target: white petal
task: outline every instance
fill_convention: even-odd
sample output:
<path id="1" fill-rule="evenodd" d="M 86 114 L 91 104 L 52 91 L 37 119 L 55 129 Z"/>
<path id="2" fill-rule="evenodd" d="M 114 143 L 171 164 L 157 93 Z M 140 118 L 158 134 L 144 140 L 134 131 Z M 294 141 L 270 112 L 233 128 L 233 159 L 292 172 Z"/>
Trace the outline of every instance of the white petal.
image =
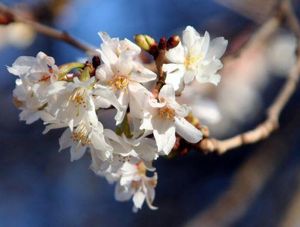
<path id="1" fill-rule="evenodd" d="M 162 97 L 166 99 L 167 100 L 175 100 L 175 93 L 174 88 L 170 85 L 164 85 L 161 89 L 159 93 L 159 97 Z"/>
<path id="2" fill-rule="evenodd" d="M 195 143 L 199 142 L 202 138 L 202 135 L 201 131 L 196 128 L 184 118 L 179 118 L 175 117 L 175 120 L 176 132 L 187 141 L 191 143 Z"/>
<path id="3" fill-rule="evenodd" d="M 133 53 L 137 55 L 140 54 L 141 50 L 141 48 L 137 45 L 131 41 L 126 38 L 125 39 L 121 41 L 124 49 L 128 51 L 132 51 Z"/>
<path id="4" fill-rule="evenodd" d="M 122 121 L 125 115 L 127 109 L 127 105 L 122 106 L 119 102 L 114 93 L 112 90 L 112 89 L 102 86 L 99 85 L 97 89 L 94 91 L 94 95 L 100 96 L 100 97 L 104 99 L 112 105 L 117 109 L 117 113 L 115 117 L 116 123 L 116 124 L 120 124 Z M 99 101 L 101 101 L 100 99 Z"/>
<path id="5" fill-rule="evenodd" d="M 157 76 L 155 73 L 150 70 L 146 68 L 141 66 L 137 66 L 137 67 L 130 75 L 130 80 L 132 80 L 140 83 L 144 83 L 155 80 Z"/>
<path id="6" fill-rule="evenodd" d="M 124 187 L 119 184 L 117 184 L 115 188 L 115 199 L 118 201 L 126 201 L 130 199 L 132 195 L 132 192 L 127 189 L 129 188 Z"/>
<path id="7" fill-rule="evenodd" d="M 109 65 L 110 64 L 115 64 L 118 60 L 118 56 L 116 54 L 111 48 L 108 44 L 103 44 L 102 43 L 100 52 L 101 58 L 104 63 L 105 64 Z"/>
<path id="8" fill-rule="evenodd" d="M 138 191 L 134 194 L 133 198 L 133 202 L 135 207 L 139 209 L 141 209 L 146 197 L 146 196 L 142 191 Z"/>
<path id="9" fill-rule="evenodd" d="M 206 57 L 209 59 L 209 58 L 213 58 L 213 57 L 217 58 L 221 58 L 223 55 L 225 51 L 228 44 L 228 41 L 226 40 L 222 37 L 218 37 L 218 38 L 213 39 L 210 44 L 210 48 Z"/>
<path id="10" fill-rule="evenodd" d="M 195 40 L 199 39 L 200 37 L 199 33 L 191 26 L 187 26 L 185 30 L 183 32 L 183 42 L 184 46 L 187 46 L 189 48 L 194 44 Z"/>
<path id="11" fill-rule="evenodd" d="M 86 148 L 87 147 L 80 145 L 82 144 L 79 144 L 71 146 L 70 152 L 71 156 L 71 162 L 78 160 L 85 154 Z"/>
<path id="12" fill-rule="evenodd" d="M 167 156 L 174 146 L 175 142 L 176 142 L 175 131 L 174 123 L 171 121 L 167 120 L 163 120 L 158 117 L 157 117 L 153 119 L 152 120 L 153 128 L 153 132 L 157 145 L 158 149 L 158 153 L 159 151 Z"/>
<path id="13" fill-rule="evenodd" d="M 202 36 L 200 47 L 201 45 L 201 52 L 205 57 L 207 53 L 209 48 L 210 41 L 210 37 L 208 32 L 206 31 L 203 37 Z"/>
<path id="14" fill-rule="evenodd" d="M 133 117 L 142 118 L 145 108 L 150 99 L 151 94 L 150 93 L 147 89 L 140 84 L 138 83 L 130 82 L 132 83 L 129 83 L 128 89 L 130 97 L 130 112 Z"/>
<path id="15" fill-rule="evenodd" d="M 25 121 L 27 125 L 28 124 L 31 124 L 36 121 L 40 118 L 39 112 L 38 111 L 34 111 L 34 112 L 30 110 L 23 110 L 20 114 L 19 116 L 21 121 Z"/>
<path id="16" fill-rule="evenodd" d="M 125 59 L 118 59 L 118 60 L 113 66 L 112 64 L 112 69 L 114 73 L 114 74 L 121 75 L 129 75 L 133 70 L 134 65 L 132 61 L 131 61 L 127 58 L 123 58 Z"/>
<path id="17" fill-rule="evenodd" d="M 165 71 L 167 75 L 166 76 L 166 81 L 165 79 L 166 84 L 172 85 L 175 91 L 180 91 L 183 86 L 183 79 L 185 71 L 185 68 L 183 64 L 164 64 L 163 67 L 163 71 Z"/>
<path id="18" fill-rule="evenodd" d="M 196 72 L 195 71 L 187 70 L 184 74 L 184 82 L 185 84 L 189 84 L 194 80 Z"/>
<path id="19" fill-rule="evenodd" d="M 146 161 L 152 161 L 157 158 L 157 148 L 155 140 L 147 138 L 143 138 L 141 141 L 141 142 L 140 146 L 136 147 L 135 148 L 136 151 L 141 158 Z"/>
<path id="20" fill-rule="evenodd" d="M 171 49 L 167 51 L 166 56 L 167 60 L 172 63 L 178 63 L 183 64 L 185 59 L 184 46 L 183 48 L 181 41 L 176 47 Z"/>
<path id="21" fill-rule="evenodd" d="M 111 37 L 107 34 L 109 33 L 103 32 L 98 32 L 98 34 L 104 43 L 107 43 L 111 41 Z"/>
<path id="22" fill-rule="evenodd" d="M 73 144 L 73 140 L 71 138 L 71 133 L 70 129 L 67 128 L 63 133 L 59 139 L 59 144 L 60 146 L 59 151 L 66 149 L 66 148 L 71 146 Z"/>
<path id="23" fill-rule="evenodd" d="M 26 74 L 33 65 L 36 64 L 36 58 L 27 56 L 20 56 L 22 57 L 18 57 L 13 64 L 12 67 L 7 67 L 8 71 L 12 74 L 19 76 Z"/>
<path id="24" fill-rule="evenodd" d="M 64 90 L 65 89 L 66 89 L 67 82 L 63 81 L 57 81 L 49 85 L 48 90 L 48 95 L 51 95 L 56 94 Z"/>
<path id="25" fill-rule="evenodd" d="M 99 158 L 102 160 L 106 160 L 111 156 L 112 152 L 112 147 L 109 145 L 107 143 L 104 138 L 104 135 L 99 133 L 93 133 L 91 137 L 91 141 L 94 148 L 99 151 Z"/>
<path id="26" fill-rule="evenodd" d="M 129 95 L 127 91 L 121 91 L 118 98 L 118 101 L 121 105 L 122 106 L 126 108 L 126 110 L 129 103 Z"/>

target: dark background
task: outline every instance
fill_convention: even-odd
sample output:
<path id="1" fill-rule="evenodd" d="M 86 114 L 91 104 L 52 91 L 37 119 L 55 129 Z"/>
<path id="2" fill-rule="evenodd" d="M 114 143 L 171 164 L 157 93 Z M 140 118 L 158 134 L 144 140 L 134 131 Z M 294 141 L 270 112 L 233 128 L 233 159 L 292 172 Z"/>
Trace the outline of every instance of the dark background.
<path id="1" fill-rule="evenodd" d="M 55 58 L 58 65 L 84 56 L 83 53 L 66 44 L 38 34 L 33 45 L 24 49 L 19 49 L 12 46 L 7 46 L 0 48 L 0 226 L 184 226 L 194 220 L 200 214 L 206 213 L 206 222 L 212 222 L 211 226 L 275 226 L 282 222 L 294 197 L 299 191 L 300 169 L 299 165 L 300 131 L 300 91 L 296 92 L 281 116 L 281 129 L 265 141 L 234 150 L 223 156 L 212 154 L 207 155 L 194 151 L 183 157 L 178 157 L 171 160 L 161 158 L 154 164 L 157 168 L 159 179 L 156 198 L 154 204 L 160 208 L 156 211 L 151 211 L 146 206 L 136 214 L 131 212 L 132 202 L 121 203 L 114 200 L 114 187 L 88 169 L 90 161 L 88 156 L 71 164 L 68 152 L 58 153 L 58 139 L 62 131 L 58 130 L 45 135 L 41 133 L 44 127 L 41 122 L 30 125 L 18 121 L 19 111 L 12 105 L 12 93 L 15 77 L 8 74 L 5 65 L 11 65 L 19 55 L 35 55 L 40 50 Z M 214 36 L 223 36 L 231 42 L 243 29 L 259 25 L 251 20 L 213 1 L 187 0 L 150 1 L 132 0 L 79 0 L 66 2 L 66 6 L 58 15 L 54 16 L 47 1 L 21 1 L 34 9 L 38 19 L 52 26 L 68 31 L 75 36 L 98 47 L 100 43 L 97 31 L 106 31 L 112 36 L 132 38 L 136 33 L 146 33 L 158 38 L 163 35 L 167 36 L 181 31 L 186 25 L 192 25 L 200 31 L 208 30 Z M 278 77 L 272 80 L 263 94 L 265 108 L 271 102 L 284 80 Z M 241 131 L 251 128 L 264 119 L 263 111 L 259 117 L 239 127 Z M 217 200 L 226 193 L 230 193 L 218 204 L 227 208 L 217 212 L 210 212 Z M 11 6 L 19 1 L 0 1 Z M 195 225 L 210 226 L 201 222 Z"/>

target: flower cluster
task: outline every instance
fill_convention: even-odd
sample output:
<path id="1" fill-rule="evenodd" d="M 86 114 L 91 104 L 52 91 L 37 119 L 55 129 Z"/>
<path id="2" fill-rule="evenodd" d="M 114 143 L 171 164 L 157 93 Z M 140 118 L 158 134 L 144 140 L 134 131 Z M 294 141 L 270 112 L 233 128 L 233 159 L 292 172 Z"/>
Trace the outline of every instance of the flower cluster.
<path id="1" fill-rule="evenodd" d="M 157 209 L 152 204 L 154 199 L 157 182 L 157 174 L 152 162 L 160 156 L 168 155 L 176 143 L 176 134 L 190 143 L 197 143 L 202 139 L 202 132 L 186 119 L 191 111 L 188 106 L 178 103 L 175 94 L 195 79 L 199 82 L 210 82 L 217 85 L 221 77 L 216 72 L 223 66 L 219 59 L 224 53 L 227 43 L 223 38 L 218 38 L 211 41 L 207 32 L 203 37 L 193 28 L 189 26 L 184 30 L 182 41 L 170 48 L 166 49 L 164 62 L 162 69 L 165 76 L 165 85 L 161 86 L 158 93 L 152 92 L 159 78 L 156 72 L 151 71 L 142 62 L 140 56 L 142 50 L 140 46 L 126 39 L 111 38 L 105 33 L 99 33 L 102 41 L 98 56 L 94 56 L 84 63 L 78 62 L 67 63 L 58 67 L 53 58 L 48 56 L 44 52 L 39 52 L 36 57 L 19 57 L 7 70 L 18 77 L 13 94 L 15 105 L 21 110 L 20 119 L 30 124 L 41 118 L 46 126 L 44 133 L 56 128 L 66 128 L 59 140 L 60 150 L 70 149 L 71 162 L 79 159 L 87 153 L 91 158 L 91 169 L 98 175 L 103 176 L 110 182 L 116 184 L 115 194 L 116 200 L 123 201 L 132 198 L 135 211 L 141 208 L 145 201 L 151 209 Z M 108 109 L 115 109 L 114 127 L 110 129 L 105 129 L 99 118 Z M 159 48 L 155 43 L 149 44 Z"/>

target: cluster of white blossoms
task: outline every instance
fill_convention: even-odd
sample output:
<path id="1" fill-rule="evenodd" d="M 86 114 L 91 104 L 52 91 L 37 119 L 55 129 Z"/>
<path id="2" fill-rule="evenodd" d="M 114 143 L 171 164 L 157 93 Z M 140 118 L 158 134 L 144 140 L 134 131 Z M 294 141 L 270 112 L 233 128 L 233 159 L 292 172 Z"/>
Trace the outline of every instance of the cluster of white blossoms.
<path id="1" fill-rule="evenodd" d="M 208 33 L 201 37 L 194 28 L 188 26 L 183 32 L 182 42 L 166 51 L 166 58 L 162 67 L 166 77 L 165 85 L 161 86 L 157 94 L 153 93 L 153 88 L 158 80 L 158 75 L 146 67 L 140 59 L 141 49 L 138 45 L 126 39 L 111 38 L 105 33 L 99 34 L 103 42 L 99 50 L 99 55 L 84 63 L 74 62 L 62 65 L 58 67 L 53 58 L 40 51 L 36 57 L 21 56 L 7 70 L 18 77 L 13 94 L 15 105 L 21 110 L 20 119 L 30 124 L 41 118 L 46 126 L 44 133 L 56 128 L 66 128 L 59 140 L 60 150 L 70 149 L 71 161 L 80 159 L 86 153 L 91 156 L 91 169 L 98 175 L 103 176 L 111 183 L 116 183 L 115 196 L 117 200 L 124 201 L 132 198 L 135 211 L 141 208 L 145 201 L 152 210 L 157 208 L 152 205 L 155 195 L 155 188 L 157 184 L 157 175 L 152 164 L 159 156 L 169 155 L 176 142 L 176 134 L 190 143 L 198 143 L 202 138 L 202 132 L 188 121 L 187 117 L 191 111 L 189 107 L 176 101 L 175 93 L 182 89 L 196 78 L 200 83 L 207 82 L 217 84 L 221 78 L 216 72 L 223 66 L 219 59 L 224 53 L 227 43 L 222 37 L 210 41 Z M 110 120 L 115 122 L 115 128 L 105 129 L 99 118 L 106 110 L 114 108 L 116 112 L 114 117 Z"/>

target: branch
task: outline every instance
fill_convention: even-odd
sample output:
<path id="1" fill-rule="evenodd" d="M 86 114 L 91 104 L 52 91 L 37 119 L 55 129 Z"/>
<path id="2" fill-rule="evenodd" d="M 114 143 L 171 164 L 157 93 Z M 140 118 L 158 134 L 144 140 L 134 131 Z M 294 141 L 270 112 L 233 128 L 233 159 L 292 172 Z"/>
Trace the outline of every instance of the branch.
<path id="1" fill-rule="evenodd" d="M 278 128 L 279 124 L 279 118 L 282 111 L 285 106 L 296 89 L 297 84 L 299 80 L 300 68 L 300 58 L 299 54 L 300 42 L 299 40 L 300 36 L 300 28 L 299 23 L 293 11 L 289 1 L 284 0 L 279 8 L 281 13 L 277 22 L 283 21 L 281 20 L 285 17 L 289 26 L 298 39 L 297 48 L 297 58 L 296 62 L 289 72 L 288 79 L 271 106 L 269 108 L 267 114 L 267 119 L 256 127 L 255 129 L 245 132 L 224 140 L 220 140 L 213 138 L 205 138 L 196 146 L 204 151 L 209 152 L 217 151 L 220 155 L 231 149 L 239 147 L 246 144 L 251 144 L 257 142 L 266 138 L 274 131 Z M 270 30 L 273 31 L 275 27 L 279 28 L 273 19 L 267 22 L 257 34 L 255 43 L 260 41 L 258 40 L 264 40 L 265 36 L 261 34 L 272 34 L 273 32 L 264 33 L 264 28 L 274 28 Z M 253 40 L 249 45 L 253 44 Z M 282 18 L 282 13 L 284 15 Z"/>
<path id="2" fill-rule="evenodd" d="M 60 40 L 74 47 L 91 55 L 95 54 L 99 54 L 91 47 L 81 42 L 66 32 L 64 31 L 60 31 L 58 30 L 42 24 L 38 22 L 28 19 L 19 14 L 5 5 L 1 3 L 0 4 L 0 14 L 8 15 L 11 20 L 11 22 L 20 22 L 26 24 L 30 26 L 35 30 L 40 33 L 55 39 Z"/>
<path id="3" fill-rule="evenodd" d="M 160 90 L 163 86 L 165 84 L 166 74 L 167 73 L 163 72 L 162 67 L 165 60 L 166 50 L 164 49 L 159 49 L 157 58 L 155 59 L 155 63 L 157 71 L 158 79 L 152 92 L 155 95 L 153 96 L 158 96 Z"/>

